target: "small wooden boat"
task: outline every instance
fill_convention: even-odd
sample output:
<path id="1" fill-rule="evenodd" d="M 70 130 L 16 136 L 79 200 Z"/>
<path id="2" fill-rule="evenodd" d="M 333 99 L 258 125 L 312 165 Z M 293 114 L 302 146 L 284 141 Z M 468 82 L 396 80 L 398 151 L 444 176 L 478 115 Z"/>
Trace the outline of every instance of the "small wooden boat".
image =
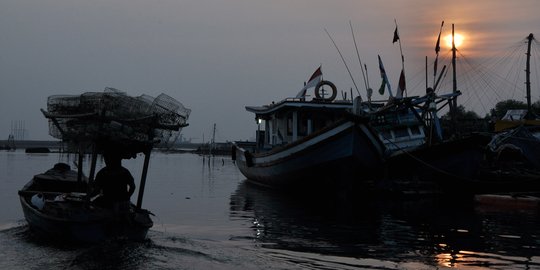
<path id="1" fill-rule="evenodd" d="M 179 132 L 182 127 L 187 126 L 186 122 L 190 111 L 173 99 L 169 97 L 164 100 L 158 98 L 151 100 L 147 95 L 143 98 L 133 98 L 117 91 L 107 90 L 103 93 L 86 93 L 79 96 L 53 96 L 48 99 L 48 111 L 41 110 L 50 123 L 50 134 L 69 143 L 78 150 L 78 171 L 73 171 L 68 164 L 60 163 L 44 173 L 34 176 L 19 192 L 22 209 L 30 229 L 48 238 L 84 242 L 99 242 L 109 239 L 121 238 L 131 240 L 145 240 L 148 231 L 153 225 L 149 211 L 142 208 L 142 204 L 151 150 L 158 140 L 168 140 L 173 132 Z M 136 157 L 139 152 L 145 156 L 136 205 L 127 200 L 104 206 L 91 197 L 96 167 L 97 156 L 107 151 L 111 151 L 123 158 Z M 83 156 L 89 152 L 92 158 L 88 177 L 83 176 Z"/>
<path id="2" fill-rule="evenodd" d="M 124 238 L 132 240 L 144 240 L 148 231 L 152 227 L 153 223 L 150 217 L 150 212 L 144 209 L 138 208 L 134 204 L 129 205 L 129 209 L 121 214 L 113 209 L 104 208 L 92 203 L 87 196 L 88 186 L 88 179 L 84 177 L 82 181 L 77 180 L 77 172 L 69 170 L 65 171 L 58 170 L 53 168 L 45 173 L 37 175 L 19 191 L 20 202 L 26 219 L 31 229 L 41 235 L 51 239 L 62 239 L 80 242 L 99 242 L 113 238 Z"/>

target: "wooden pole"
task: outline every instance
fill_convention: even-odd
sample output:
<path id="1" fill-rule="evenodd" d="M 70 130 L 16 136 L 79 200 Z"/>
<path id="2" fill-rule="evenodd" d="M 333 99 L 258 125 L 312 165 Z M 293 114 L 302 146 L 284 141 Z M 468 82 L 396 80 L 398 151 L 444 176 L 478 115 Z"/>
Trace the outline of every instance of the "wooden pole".
<path id="1" fill-rule="evenodd" d="M 530 117 L 532 111 L 531 94 L 530 70 L 530 65 L 531 47 L 531 43 L 534 38 L 533 34 L 531 33 L 527 36 L 528 42 L 528 46 L 526 62 L 526 71 L 525 69 L 526 75 L 526 88 L 527 106 L 529 117 Z"/>
<path id="2" fill-rule="evenodd" d="M 427 90 L 428 86 L 428 56 L 426 56 L 425 59 L 425 87 Z"/>
<path id="3" fill-rule="evenodd" d="M 92 149 L 92 154 L 90 171 L 88 183 L 90 184 L 93 182 L 95 174 L 97 159 L 97 148 L 96 144 L 93 144 Z"/>
<path id="4" fill-rule="evenodd" d="M 143 168 L 139 189 L 137 204 L 137 208 L 140 209 L 141 209 L 142 205 L 142 201 L 143 199 L 145 186 L 148 169 L 149 165 L 150 155 L 151 151 L 149 150 L 144 153 L 145 154 L 145 158 Z"/>
<path id="5" fill-rule="evenodd" d="M 82 182 L 83 170 L 83 157 L 84 153 L 83 144 L 81 143 L 79 143 L 78 156 L 78 165 L 77 163 L 78 170 L 78 174 L 77 179 L 78 183 L 80 183 Z"/>

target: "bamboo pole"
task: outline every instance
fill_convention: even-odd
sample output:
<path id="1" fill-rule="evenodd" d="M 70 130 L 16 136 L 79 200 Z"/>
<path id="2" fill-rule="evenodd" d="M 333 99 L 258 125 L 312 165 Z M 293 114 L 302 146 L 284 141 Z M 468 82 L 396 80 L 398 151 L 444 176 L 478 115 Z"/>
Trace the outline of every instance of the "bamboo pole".
<path id="1" fill-rule="evenodd" d="M 78 170 L 78 174 L 77 179 L 78 183 L 80 183 L 82 182 L 83 170 L 83 157 L 84 153 L 83 144 L 81 143 L 79 143 L 78 156 L 78 165 L 77 163 Z"/>
<path id="2" fill-rule="evenodd" d="M 95 143 L 94 143 L 92 147 L 92 154 L 90 171 L 88 183 L 90 185 L 94 180 L 95 173 L 97 160 L 97 147 Z"/>
<path id="3" fill-rule="evenodd" d="M 149 165 L 150 155 L 151 151 L 149 150 L 144 152 L 145 156 L 145 157 L 142 174 L 141 177 L 137 202 L 137 208 L 141 210 L 142 205 L 142 201 L 143 199 L 145 186 L 147 175 Z"/>

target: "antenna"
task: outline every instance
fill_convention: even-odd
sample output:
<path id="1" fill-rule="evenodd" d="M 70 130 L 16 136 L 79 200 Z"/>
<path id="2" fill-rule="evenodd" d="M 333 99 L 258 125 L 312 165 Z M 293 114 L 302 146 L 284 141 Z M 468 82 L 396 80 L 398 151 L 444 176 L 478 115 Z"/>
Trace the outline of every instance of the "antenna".
<path id="1" fill-rule="evenodd" d="M 336 44 L 334 40 L 326 29 L 324 29 L 330 39 L 334 45 L 340 56 L 348 72 L 357 92 L 360 97 L 360 101 L 361 99 L 362 101 L 360 93 L 354 79 L 350 70 L 341 52 Z"/>
<path id="2" fill-rule="evenodd" d="M 363 66 L 362 63 L 359 53 L 355 37 L 354 32 L 353 30 L 351 21 L 349 21 L 349 23 L 355 47 L 358 60 L 362 71 L 362 75 L 363 77 L 366 90 L 366 91 L 368 90 L 368 86 L 366 78 L 366 76 L 362 67 Z M 352 99 L 352 96 L 351 97 Z"/>

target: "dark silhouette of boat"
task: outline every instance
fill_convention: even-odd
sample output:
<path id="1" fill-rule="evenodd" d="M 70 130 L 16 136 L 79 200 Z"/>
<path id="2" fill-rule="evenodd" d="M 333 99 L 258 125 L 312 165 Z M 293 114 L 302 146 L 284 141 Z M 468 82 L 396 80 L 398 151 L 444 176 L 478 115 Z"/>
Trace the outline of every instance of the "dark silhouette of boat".
<path id="1" fill-rule="evenodd" d="M 72 170 L 68 164 L 60 163 L 44 173 L 34 176 L 19 192 L 21 205 L 30 229 L 47 238 L 84 242 L 99 242 L 110 239 L 144 240 L 153 223 L 148 210 L 142 208 L 142 204 L 150 156 L 153 147 L 159 140 L 166 141 L 171 138 L 173 133 L 178 132 L 185 126 L 190 111 L 177 101 L 167 96 L 162 95 L 155 99 L 145 96 L 135 98 L 113 89 L 107 89 L 102 93 L 86 93 L 76 96 L 49 96 L 47 111 L 41 110 L 49 122 L 51 135 L 75 146 L 78 151 L 77 171 Z M 137 203 L 124 202 L 107 206 L 98 203 L 98 197 L 92 197 L 97 156 L 108 151 L 117 154 L 122 158 L 135 158 L 139 152 L 144 154 L 143 169 L 138 189 Z M 88 178 L 83 172 L 83 156 L 88 152 L 92 155 Z"/>

